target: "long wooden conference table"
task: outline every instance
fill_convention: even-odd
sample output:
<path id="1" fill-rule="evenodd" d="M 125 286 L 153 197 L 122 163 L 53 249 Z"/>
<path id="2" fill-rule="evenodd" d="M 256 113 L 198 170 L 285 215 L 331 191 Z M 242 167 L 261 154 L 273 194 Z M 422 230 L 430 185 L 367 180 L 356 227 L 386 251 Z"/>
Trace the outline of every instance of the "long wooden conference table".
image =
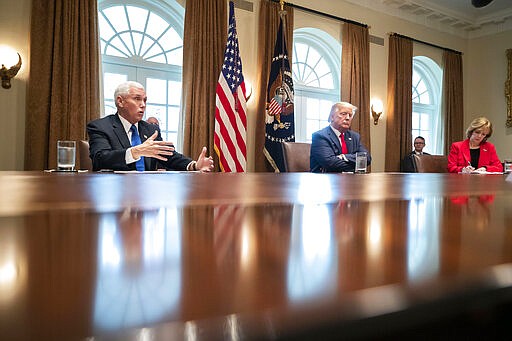
<path id="1" fill-rule="evenodd" d="M 465 336 L 499 337 L 512 331 L 512 180 L 505 175 L 417 174 L 381 173 L 364 174 L 254 173 L 241 174 L 201 173 L 122 174 L 79 173 L 0 172 L 0 340 L 175 340 L 356 339 L 377 338 L 393 340 L 406 337 L 445 338 Z"/>

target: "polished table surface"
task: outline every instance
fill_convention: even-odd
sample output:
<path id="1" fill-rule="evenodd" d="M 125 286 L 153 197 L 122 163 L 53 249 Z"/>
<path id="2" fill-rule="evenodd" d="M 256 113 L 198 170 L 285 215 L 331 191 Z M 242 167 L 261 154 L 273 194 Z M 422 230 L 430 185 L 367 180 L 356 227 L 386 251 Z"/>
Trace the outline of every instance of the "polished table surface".
<path id="1" fill-rule="evenodd" d="M 512 176 L 496 175 L 422 174 L 378 173 L 360 175 L 350 174 L 268 173 L 222 174 L 181 173 L 135 174 L 0 172 L 0 340 L 172 340 L 311 339 L 376 337 L 384 331 L 414 330 L 424 324 L 438 325 L 443 319 L 450 321 L 459 316 L 473 316 L 484 311 L 487 317 L 494 308 L 512 303 Z"/>

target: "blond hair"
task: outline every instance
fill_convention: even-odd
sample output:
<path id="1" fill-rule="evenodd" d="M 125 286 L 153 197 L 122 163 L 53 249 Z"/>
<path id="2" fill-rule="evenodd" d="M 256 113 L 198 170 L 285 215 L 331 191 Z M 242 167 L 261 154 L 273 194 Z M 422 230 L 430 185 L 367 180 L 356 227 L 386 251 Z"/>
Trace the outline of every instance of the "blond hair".
<path id="1" fill-rule="evenodd" d="M 478 117 L 473 120 L 470 124 L 466 131 L 466 134 L 467 138 L 470 138 L 474 131 L 478 129 L 486 129 L 489 131 L 483 139 L 482 142 L 484 142 L 489 138 L 491 137 L 493 132 L 492 123 L 485 117 Z"/>

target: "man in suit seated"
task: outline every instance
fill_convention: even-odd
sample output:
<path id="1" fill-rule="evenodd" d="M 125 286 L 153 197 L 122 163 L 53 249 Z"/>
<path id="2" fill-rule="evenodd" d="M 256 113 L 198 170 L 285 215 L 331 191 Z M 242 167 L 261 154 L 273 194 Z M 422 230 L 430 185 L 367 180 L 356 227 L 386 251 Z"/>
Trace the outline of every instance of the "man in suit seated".
<path id="1" fill-rule="evenodd" d="M 197 171 L 208 172 L 213 170 L 214 166 L 212 157 L 206 157 L 206 147 L 204 147 L 196 161 L 177 152 L 174 147 L 172 142 L 162 141 L 159 127 L 142 120 L 145 112 L 147 99 L 145 89 L 140 83 L 130 81 L 121 84 L 115 89 L 114 97 L 117 113 L 89 122 L 87 126 L 90 148 L 90 158 L 92 159 L 94 171 L 105 169 L 126 171 L 130 170 L 149 171 L 160 169 Z"/>
<path id="2" fill-rule="evenodd" d="M 333 105 L 330 112 L 329 119 L 330 125 L 314 133 L 312 139 L 310 158 L 310 166 L 312 172 L 355 172 L 356 152 L 367 152 L 367 160 L 368 166 L 371 162 L 371 158 L 370 154 L 360 140 L 360 135 L 356 132 L 350 130 L 352 120 L 358 108 L 347 102 L 338 102 Z"/>
<path id="3" fill-rule="evenodd" d="M 423 152 L 423 148 L 425 147 L 425 139 L 421 136 L 417 136 L 414 140 L 414 150 L 407 155 L 406 155 L 402 161 L 401 170 L 403 172 L 416 172 L 416 167 L 414 166 L 415 164 L 413 159 L 413 155 L 430 155 L 429 153 Z"/>

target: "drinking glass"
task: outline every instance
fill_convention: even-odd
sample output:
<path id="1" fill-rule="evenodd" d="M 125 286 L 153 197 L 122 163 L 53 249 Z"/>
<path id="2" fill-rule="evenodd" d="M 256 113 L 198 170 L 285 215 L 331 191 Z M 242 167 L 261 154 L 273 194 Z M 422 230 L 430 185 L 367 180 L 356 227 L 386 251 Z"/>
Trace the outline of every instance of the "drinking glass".
<path id="1" fill-rule="evenodd" d="M 59 171 L 74 171 L 76 155 L 76 141 L 57 141 L 57 165 Z"/>
<path id="2" fill-rule="evenodd" d="M 365 152 L 357 152 L 356 155 L 356 160 L 355 173 L 366 173 L 367 171 L 367 153 Z"/>
<path id="3" fill-rule="evenodd" d="M 505 159 L 504 162 L 504 173 L 506 173 L 507 174 L 512 172 L 512 159 Z"/>

